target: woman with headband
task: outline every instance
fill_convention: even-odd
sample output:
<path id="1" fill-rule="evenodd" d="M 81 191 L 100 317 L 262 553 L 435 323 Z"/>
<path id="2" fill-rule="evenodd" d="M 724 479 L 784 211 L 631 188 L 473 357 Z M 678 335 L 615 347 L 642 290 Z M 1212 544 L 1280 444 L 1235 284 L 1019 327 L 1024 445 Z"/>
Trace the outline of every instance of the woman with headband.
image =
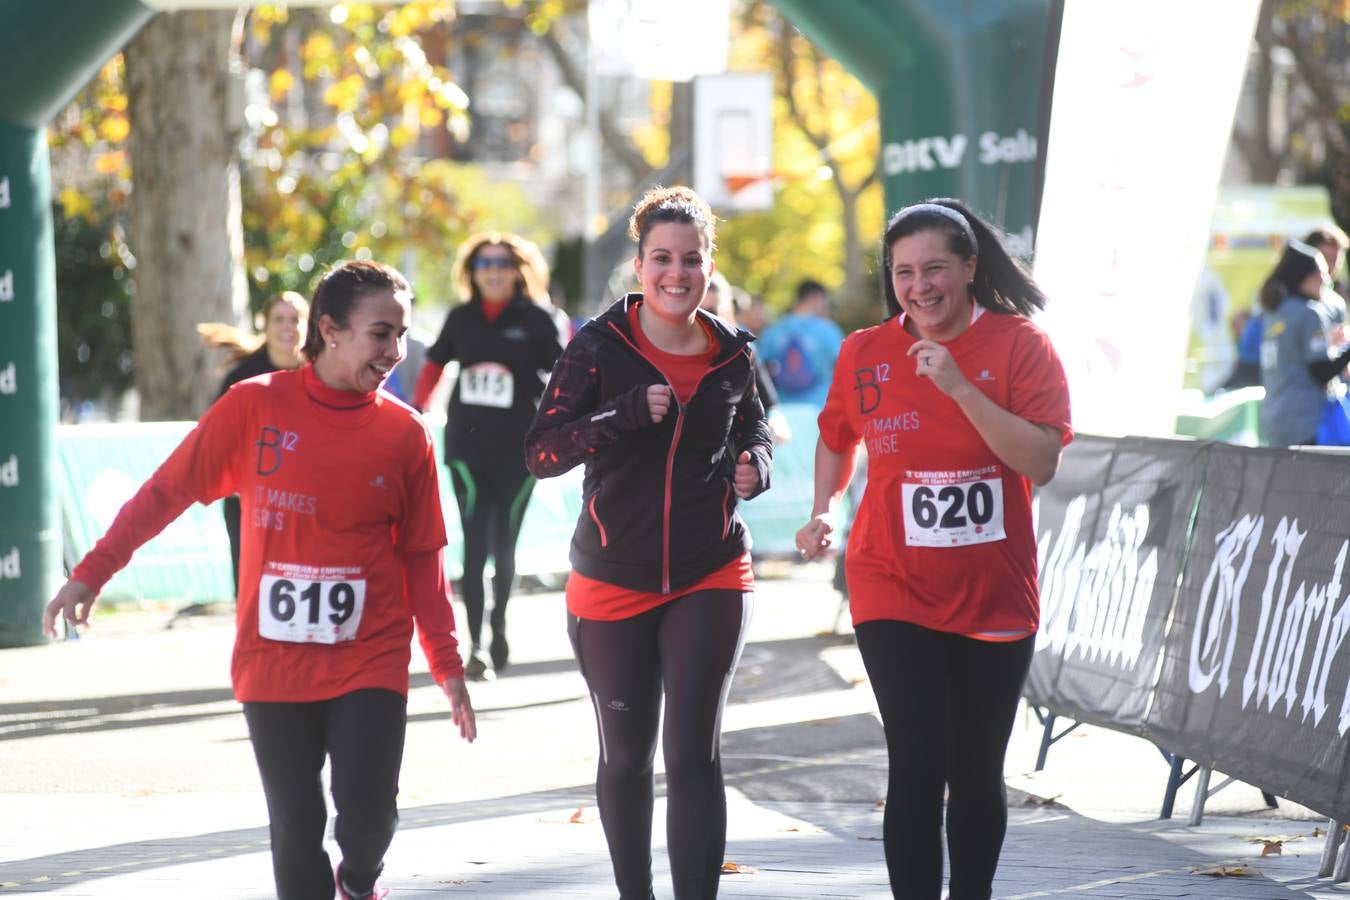
<path id="1" fill-rule="evenodd" d="M 1261 381 L 1266 393 L 1260 409 L 1261 439 L 1266 446 L 1283 447 L 1318 443 L 1319 424 L 1329 397 L 1335 397 L 1334 381 L 1350 361 L 1350 347 L 1334 348 L 1334 335 L 1338 332 L 1330 310 L 1319 299 L 1332 282 L 1325 259 L 1316 247 L 1297 241 L 1290 241 L 1257 296 L 1261 307 L 1262 334 L 1260 354 Z"/>
<path id="2" fill-rule="evenodd" d="M 878 703 L 888 745 L 889 776 L 883 842 L 893 894 L 896 898 L 939 900 L 943 878 L 943 800 L 946 793 L 951 900 L 988 899 L 1006 827 L 1003 759 L 1038 628 L 1037 556 L 1031 509 L 1032 486 L 1046 484 L 1058 469 L 1062 447 L 1072 439 L 1067 385 L 1060 362 L 1046 335 L 1028 320 L 1046 299 L 1022 265 L 1010 255 L 999 232 L 956 200 L 942 199 L 901 209 L 889 221 L 880 250 L 887 320 L 846 338 L 819 424 L 813 516 L 795 537 L 801 556 L 812 559 L 831 544 L 832 508 L 849 484 L 859 446 L 868 448 L 869 480 L 848 540 L 847 576 L 856 640 Z"/>

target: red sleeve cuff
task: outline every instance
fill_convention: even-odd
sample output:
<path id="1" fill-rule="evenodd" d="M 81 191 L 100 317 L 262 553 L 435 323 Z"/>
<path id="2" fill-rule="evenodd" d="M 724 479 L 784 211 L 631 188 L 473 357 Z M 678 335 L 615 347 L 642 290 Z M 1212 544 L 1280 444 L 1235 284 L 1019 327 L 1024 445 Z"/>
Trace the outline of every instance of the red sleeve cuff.
<path id="1" fill-rule="evenodd" d="M 416 410 L 425 411 L 444 370 L 444 366 L 427 360 L 423 364 L 414 387 L 411 404 Z"/>
<path id="2" fill-rule="evenodd" d="M 405 577 L 419 641 L 436 683 L 441 685 L 447 678 L 463 676 L 463 667 L 456 636 L 454 615 L 450 600 L 450 586 L 444 572 L 444 548 L 435 550 L 410 553 L 404 556 Z"/>

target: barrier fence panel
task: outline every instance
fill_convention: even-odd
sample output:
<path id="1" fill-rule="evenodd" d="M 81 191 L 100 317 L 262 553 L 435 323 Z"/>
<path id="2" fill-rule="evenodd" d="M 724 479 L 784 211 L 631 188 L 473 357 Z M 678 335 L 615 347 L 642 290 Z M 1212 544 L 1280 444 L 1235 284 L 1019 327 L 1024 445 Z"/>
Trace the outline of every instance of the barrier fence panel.
<path id="1" fill-rule="evenodd" d="M 1037 527 L 1042 613 L 1036 653 L 1024 692 L 1030 702 L 1076 719 L 1142 734 L 1185 546 L 1188 522 L 1202 484 L 1209 445 L 1190 441 L 1119 440 L 1083 435 L 1067 449 L 1057 478 L 1036 493 Z"/>
<path id="2" fill-rule="evenodd" d="M 67 568 L 74 566 L 104 532 L 124 504 L 194 426 L 191 422 L 59 426 L 57 432 L 58 484 L 63 525 L 64 558 Z M 113 577 L 100 594 L 100 602 L 111 603 L 140 600 L 191 603 L 226 601 L 234 597 L 229 546 L 219 502 L 206 507 L 196 503 L 135 554 L 130 564 Z"/>
<path id="3" fill-rule="evenodd" d="M 1184 756 L 1312 808 L 1341 822 L 1350 819 L 1350 645 L 1350 608 L 1345 575 L 1350 538 L 1350 462 L 1342 457 L 1277 450 L 1254 450 L 1215 445 L 1196 519 L 1190 560 L 1181 584 L 1147 732 L 1160 744 Z"/>
<path id="4" fill-rule="evenodd" d="M 774 410 L 785 418 L 791 431 L 791 438 L 786 443 L 775 445 L 771 489 L 749 501 L 740 503 L 738 508 L 750 531 L 755 556 L 781 556 L 796 557 L 795 534 L 808 521 L 814 500 L 814 456 L 818 433 L 817 417 L 820 410 L 812 404 L 779 404 Z"/>
<path id="5" fill-rule="evenodd" d="M 93 546 L 125 503 L 194 426 L 192 422 L 60 426 L 57 432 L 58 472 L 65 563 L 68 570 Z M 228 542 L 219 502 L 206 507 L 197 503 L 136 552 L 128 566 L 114 576 L 99 595 L 102 603 L 149 601 L 182 604 L 230 601 L 234 595 Z M 550 574 L 569 571 L 568 547 L 580 506 L 581 468 L 537 484 L 524 519 L 516 567 L 521 575 Z M 462 574 L 462 531 L 448 473 L 441 462 L 439 477 L 448 541 L 446 556 L 447 575 L 457 580 Z"/>

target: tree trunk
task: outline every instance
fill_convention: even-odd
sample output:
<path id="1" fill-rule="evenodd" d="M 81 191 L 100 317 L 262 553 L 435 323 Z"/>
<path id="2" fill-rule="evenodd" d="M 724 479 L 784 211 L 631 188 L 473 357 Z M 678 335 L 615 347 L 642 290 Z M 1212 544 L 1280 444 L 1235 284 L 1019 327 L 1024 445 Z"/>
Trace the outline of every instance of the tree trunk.
<path id="1" fill-rule="evenodd" d="M 205 320 L 242 324 L 247 304 L 239 182 L 233 127 L 226 117 L 234 11 L 159 13 L 124 50 L 131 134 L 130 153 L 134 187 L 130 205 L 130 246 L 136 260 L 132 318 L 135 370 L 143 420 L 196 419 L 212 401 L 217 387 L 216 355 L 206 350 L 194 327 Z"/>

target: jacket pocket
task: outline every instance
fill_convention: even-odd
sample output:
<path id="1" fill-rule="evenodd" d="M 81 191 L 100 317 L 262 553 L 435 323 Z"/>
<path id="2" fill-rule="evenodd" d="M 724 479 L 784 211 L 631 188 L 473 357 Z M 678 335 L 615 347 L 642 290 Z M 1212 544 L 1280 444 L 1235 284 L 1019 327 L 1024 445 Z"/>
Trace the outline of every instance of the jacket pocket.
<path id="1" fill-rule="evenodd" d="M 598 530 L 600 546 L 605 549 L 608 545 L 607 531 L 604 524 L 601 519 L 597 507 L 597 503 L 600 491 L 598 486 L 587 505 L 587 511 Z"/>

